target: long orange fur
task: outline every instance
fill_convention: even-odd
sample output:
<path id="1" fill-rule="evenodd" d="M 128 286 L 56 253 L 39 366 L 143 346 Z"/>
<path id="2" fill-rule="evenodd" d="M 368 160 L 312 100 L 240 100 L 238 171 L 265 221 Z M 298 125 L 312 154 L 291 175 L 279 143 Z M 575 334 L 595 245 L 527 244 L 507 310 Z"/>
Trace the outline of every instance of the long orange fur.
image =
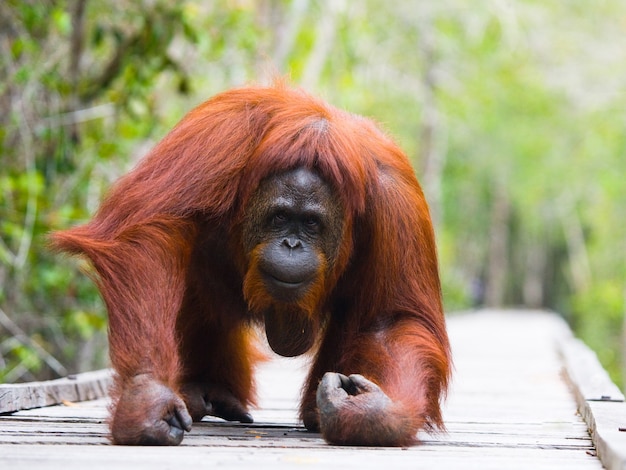
<path id="1" fill-rule="evenodd" d="M 305 422 L 315 420 L 315 390 L 323 372 L 360 373 L 377 383 L 397 405 L 398 419 L 404 419 L 413 436 L 420 429 L 443 428 L 439 402 L 446 392 L 450 373 L 450 355 L 442 307 L 434 236 L 426 202 L 406 155 L 370 121 L 332 107 L 300 90 L 278 84 L 273 87 L 249 87 L 223 92 L 191 111 L 138 166 L 115 184 L 91 223 L 51 236 L 55 248 L 89 257 L 108 310 L 111 358 L 117 374 L 113 397 L 117 400 L 127 380 L 146 371 L 178 393 L 182 383 L 200 372 L 224 383 L 244 403 L 254 403 L 253 365 L 260 357 L 249 340 L 247 321 L 252 315 L 241 291 L 250 260 L 242 250 L 239 229 L 246 206 L 262 179 L 295 167 L 313 168 L 335 189 L 345 210 L 345 234 L 339 253 L 320 293 L 317 313 L 325 332 L 303 393 L 301 415 Z M 219 258 L 216 265 L 203 266 L 193 260 L 213 242 L 222 244 L 233 264 Z M 342 430 L 349 442 L 350 431 L 364 424 L 355 421 Z M 408 436 L 396 445 L 411 444 L 415 437 Z M 211 282 L 221 275 L 224 281 L 213 289 Z"/>

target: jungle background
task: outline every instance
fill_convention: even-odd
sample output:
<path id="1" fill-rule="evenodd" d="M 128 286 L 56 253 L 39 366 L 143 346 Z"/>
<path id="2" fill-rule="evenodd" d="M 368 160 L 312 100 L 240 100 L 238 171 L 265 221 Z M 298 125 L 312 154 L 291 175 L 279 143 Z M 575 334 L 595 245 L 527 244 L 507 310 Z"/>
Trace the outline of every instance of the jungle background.
<path id="1" fill-rule="evenodd" d="M 44 379 L 107 366 L 106 313 L 93 283 L 81 272 L 81 262 L 51 253 L 45 246 L 46 233 L 87 221 L 114 180 L 129 169 L 190 109 L 219 91 L 249 83 L 267 83 L 281 75 L 337 106 L 375 119 L 399 142 L 411 159 L 429 201 L 437 232 L 444 300 L 448 312 L 478 307 L 516 306 L 553 309 L 563 315 L 581 338 L 593 347 L 617 384 L 622 385 L 626 275 L 626 3 L 622 0 L 397 0 L 215 0 L 211 1 L 127 0 L 3 0 L 0 9 L 0 383 Z"/>

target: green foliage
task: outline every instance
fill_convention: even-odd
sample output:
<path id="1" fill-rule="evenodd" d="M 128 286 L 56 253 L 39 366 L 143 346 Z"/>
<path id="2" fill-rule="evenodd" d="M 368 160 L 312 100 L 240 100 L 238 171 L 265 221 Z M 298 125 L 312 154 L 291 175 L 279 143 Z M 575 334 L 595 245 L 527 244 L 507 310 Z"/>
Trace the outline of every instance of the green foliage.
<path id="1" fill-rule="evenodd" d="M 106 332 L 106 314 L 94 284 L 76 269 L 82 263 L 68 261 L 49 252 L 45 246 L 48 232 L 87 220 L 110 184 L 129 164 L 128 155 L 160 126 L 160 117 L 155 109 L 155 84 L 158 78 L 166 75 L 178 83 L 177 92 L 188 78 L 184 69 L 169 53 L 168 47 L 179 35 L 193 41 L 194 30 L 184 19 L 184 9 L 168 2 L 154 2 L 148 10 L 139 2 L 121 2 L 113 12 L 105 3 L 77 2 L 12 2 L 0 8 L 11 22 L 11 27 L 0 27 L 0 45 L 11 54 L 0 55 L 0 100 L 7 112 L 0 116 L 0 280 L 4 286 L 0 294 L 0 308 L 9 315 L 8 333 L 27 329 L 30 338 L 1 336 L 0 345 L 0 379 L 25 379 L 54 376 L 65 372 L 42 358 L 42 351 L 33 347 L 34 342 L 59 359 L 69 371 L 104 366 L 104 358 L 97 354 L 83 359 L 81 352 Z M 74 35 L 75 24 L 81 24 L 83 35 Z"/>

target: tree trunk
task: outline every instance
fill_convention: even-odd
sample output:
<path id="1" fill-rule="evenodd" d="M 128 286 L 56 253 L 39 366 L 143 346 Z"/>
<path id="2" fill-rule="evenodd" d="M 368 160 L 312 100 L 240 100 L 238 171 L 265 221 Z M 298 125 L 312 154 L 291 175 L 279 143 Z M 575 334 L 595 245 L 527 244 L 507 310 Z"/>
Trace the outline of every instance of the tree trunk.
<path id="1" fill-rule="evenodd" d="M 523 251 L 524 259 L 524 279 L 522 289 L 522 299 L 525 306 L 533 308 L 539 308 L 545 305 L 544 278 L 547 256 L 545 243 L 535 237 L 531 237 L 531 242 L 526 244 Z"/>
<path id="2" fill-rule="evenodd" d="M 488 251 L 488 264 L 485 295 L 485 304 L 489 307 L 500 307 L 504 304 L 506 296 L 506 284 L 509 267 L 508 251 L 509 235 L 510 205 L 508 195 L 503 183 L 495 183 L 498 185 L 491 210 L 491 221 Z"/>
<path id="3" fill-rule="evenodd" d="M 305 88 L 311 89 L 315 89 L 323 71 L 324 66 L 327 61 L 333 46 L 337 30 L 337 21 L 340 14 L 342 14 L 346 7 L 345 1 L 340 1 L 336 0 L 332 2 L 328 2 L 326 12 L 317 23 L 316 28 L 315 38 L 312 50 L 305 65 L 301 82 Z"/>
<path id="4" fill-rule="evenodd" d="M 561 219 L 568 251 L 569 264 L 571 280 L 573 287 L 576 292 L 581 292 L 587 289 L 591 283 L 592 279 L 591 269 L 582 224 L 577 212 L 573 204 L 567 204 L 561 212 Z"/>
<path id="5" fill-rule="evenodd" d="M 68 112 L 79 110 L 81 105 L 78 90 L 81 71 L 80 64 L 84 46 L 84 24 L 86 0 L 76 0 L 73 7 L 71 19 L 72 23 L 72 28 L 69 67 L 68 73 L 71 93 Z M 80 137 L 78 128 L 78 124 L 75 120 L 71 125 L 71 129 L 70 134 L 73 142 L 77 143 Z"/>
<path id="6" fill-rule="evenodd" d="M 422 88 L 422 116 L 419 133 L 419 160 L 422 174 L 420 179 L 423 185 L 430 209 L 435 232 L 437 233 L 441 224 L 442 212 L 441 180 L 445 159 L 445 152 L 442 148 L 442 121 L 437 102 L 437 91 L 438 85 L 436 76 L 437 62 L 435 51 L 435 41 L 432 23 L 428 20 L 420 21 L 418 49 L 422 60 L 423 73 L 421 78 Z"/>

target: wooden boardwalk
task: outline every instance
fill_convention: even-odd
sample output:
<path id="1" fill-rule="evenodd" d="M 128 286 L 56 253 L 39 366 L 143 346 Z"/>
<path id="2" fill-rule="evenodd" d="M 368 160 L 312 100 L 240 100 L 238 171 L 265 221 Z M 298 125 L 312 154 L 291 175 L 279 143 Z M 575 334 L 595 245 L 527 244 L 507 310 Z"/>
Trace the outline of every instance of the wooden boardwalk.
<path id="1" fill-rule="evenodd" d="M 308 433 L 297 420 L 295 407 L 306 368 L 302 361 L 281 359 L 267 364 L 259 371 L 260 409 L 253 412 L 256 422 L 250 426 L 211 420 L 196 424 L 180 446 L 175 448 L 144 448 L 111 446 L 106 439 L 106 399 L 102 399 L 20 411 L 0 416 L 0 469 L 71 469 L 130 468 L 137 469 L 186 468 L 190 465 L 205 468 L 332 468 L 491 469 L 601 469 L 604 463 L 609 470 L 626 469 L 626 432 L 620 432 L 618 427 L 626 427 L 626 411 L 623 397 L 595 362 L 595 357 L 573 339 L 565 324 L 554 315 L 532 312 L 481 312 L 450 316 L 448 323 L 455 361 L 454 382 L 443 412 L 449 433 L 441 435 L 421 435 L 422 444 L 408 449 L 335 447 L 327 445 L 318 434 Z M 0 386 L 0 406 L 10 406 L 9 386 Z M 571 387 L 567 375 L 582 383 Z M 587 421 L 594 430 L 595 444 L 590 437 Z M 577 411 L 580 405 L 587 422 Z"/>

